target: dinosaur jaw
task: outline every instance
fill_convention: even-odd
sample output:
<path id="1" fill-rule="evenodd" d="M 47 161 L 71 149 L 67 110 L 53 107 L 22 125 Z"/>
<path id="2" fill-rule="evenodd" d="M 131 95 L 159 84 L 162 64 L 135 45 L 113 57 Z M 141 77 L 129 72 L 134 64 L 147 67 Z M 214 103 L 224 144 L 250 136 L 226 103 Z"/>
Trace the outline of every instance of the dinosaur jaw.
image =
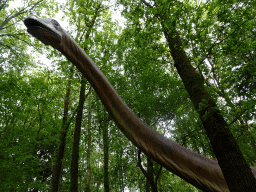
<path id="1" fill-rule="evenodd" d="M 41 41 L 46 45 L 50 45 L 54 47 L 55 47 L 61 44 L 61 38 L 62 40 L 61 34 L 58 30 L 54 28 L 52 21 L 49 19 L 39 19 L 39 18 L 35 16 L 32 16 L 25 19 L 24 24 L 25 24 L 27 28 L 27 32 Z"/>

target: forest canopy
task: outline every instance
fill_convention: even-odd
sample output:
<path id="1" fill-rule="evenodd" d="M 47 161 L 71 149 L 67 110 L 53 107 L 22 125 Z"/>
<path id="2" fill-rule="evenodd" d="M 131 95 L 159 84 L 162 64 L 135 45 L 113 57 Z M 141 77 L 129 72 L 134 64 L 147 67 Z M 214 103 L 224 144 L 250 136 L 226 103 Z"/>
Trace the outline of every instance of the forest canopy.
<path id="1" fill-rule="evenodd" d="M 58 178 L 58 191 L 200 191 L 198 189 L 167 170 L 137 148 L 123 135 L 105 109 L 99 97 L 79 70 L 59 52 L 51 47 L 45 45 L 28 34 L 23 23 L 28 16 L 33 15 L 57 20 L 97 65 L 133 112 L 156 131 L 187 148 L 215 160 L 216 154 L 204 122 L 202 112 L 211 104 L 200 100 L 202 95 L 191 97 L 192 87 L 180 73 L 187 62 L 191 63 L 191 70 L 185 73 L 189 76 L 197 73 L 195 86 L 203 86 L 218 109 L 247 163 L 254 166 L 256 158 L 256 107 L 256 2 L 248 0 L 241 1 L 215 0 L 208 1 L 180 0 L 168 1 L 146 0 L 118 0 L 114 1 L 94 0 L 67 0 L 62 2 L 51 0 L 32 0 L 16 1 L 6 0 L 0 2 L 0 118 L 0 157 L 1 161 L 0 186 L 1 191 L 49 191 L 52 187 L 52 176 Z M 61 163 L 58 177 L 54 174 L 60 157 Z"/>

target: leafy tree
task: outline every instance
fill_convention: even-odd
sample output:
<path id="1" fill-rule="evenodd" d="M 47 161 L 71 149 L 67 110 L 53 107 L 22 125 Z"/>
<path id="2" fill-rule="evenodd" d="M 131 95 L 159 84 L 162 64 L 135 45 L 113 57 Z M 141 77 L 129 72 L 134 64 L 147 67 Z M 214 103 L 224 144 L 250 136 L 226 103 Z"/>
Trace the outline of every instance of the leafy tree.
<path id="1" fill-rule="evenodd" d="M 122 0 L 118 2 L 124 5 L 122 14 L 126 19 L 125 25 L 121 30 L 116 22 L 112 22 L 109 4 L 104 1 L 78 1 L 68 1 L 64 7 L 60 5 L 69 21 L 69 31 L 84 50 L 90 55 L 134 112 L 140 115 L 142 119 L 163 134 L 173 138 L 182 145 L 214 158 L 214 150 L 211 146 L 202 122 L 197 112 L 208 105 L 202 101 L 195 105 L 190 101 L 192 83 L 184 83 L 184 76 L 180 75 L 182 59 L 187 58 L 191 65 L 187 75 L 196 75 L 196 86 L 203 86 L 219 109 L 241 150 L 247 162 L 252 164 L 255 160 L 255 77 L 256 69 L 254 64 L 255 56 L 255 2 L 249 1 L 232 2 L 228 1 L 210 1 L 198 3 L 197 1 L 140 1 Z M 19 25 L 19 21 L 23 20 L 25 16 L 34 12 L 40 15 L 44 10 L 47 15 L 53 16 L 57 10 L 55 1 L 24 1 L 27 6 L 13 9 L 8 8 L 9 1 L 0 2 L 1 60 L 1 77 L 0 86 L 1 92 L 0 109 L 1 153 L 1 189 L 8 191 L 46 191 L 50 189 L 50 179 L 53 169 L 52 164 L 57 152 L 63 113 L 63 99 L 68 81 L 70 64 L 54 50 L 30 39 Z M 138 151 L 117 129 L 104 110 L 97 96 L 92 93 L 92 124 L 90 156 L 90 191 L 104 191 L 103 185 L 108 186 L 110 191 L 125 191 L 125 189 L 146 189 L 145 178 L 138 166 Z M 84 190 L 86 186 L 87 168 L 86 152 L 89 146 L 89 135 L 87 131 L 87 118 L 82 122 L 79 149 L 79 156 L 76 171 L 76 179 L 71 173 L 71 161 L 75 128 L 74 118 L 79 100 L 78 93 L 82 76 L 75 69 L 70 92 L 69 119 L 70 126 L 65 139 L 66 143 L 65 152 L 63 157 L 59 189 L 63 191 L 70 191 L 70 182 L 77 183 L 77 190 Z M 157 191 L 197 191 L 191 185 L 163 169 L 157 182 Z M 41 55 L 47 53 L 47 58 L 56 58 L 52 63 L 57 66 L 57 73 L 50 70 L 32 70 L 27 67 L 38 65 L 36 59 L 26 53 L 27 44 L 34 46 Z M 83 116 L 87 116 L 89 103 L 85 100 Z M 141 154 L 141 164 L 145 169 L 147 158 Z M 183 47 L 175 53 L 177 47 L 181 42 Z M 192 101 L 199 100 L 202 95 L 198 94 Z M 154 171 L 160 167 L 154 162 Z M 174 55 L 183 51 L 185 56 Z"/>
<path id="2" fill-rule="evenodd" d="M 31 75 L 27 74 L 22 76 L 15 74 L 17 72 L 11 72 L 2 77 L 1 82 L 1 117 L 1 148 L 1 187 L 6 191 L 18 190 L 25 191 L 29 189 L 36 189 L 45 187 L 44 183 L 49 181 L 49 177 L 51 174 L 51 162 L 56 145 L 56 140 L 55 138 L 58 133 L 58 125 L 60 125 L 60 121 L 59 116 L 61 112 L 58 106 L 60 107 L 61 89 L 56 89 L 56 87 L 61 86 L 63 81 L 62 79 L 57 78 L 56 74 L 49 71 L 44 71 L 40 72 L 36 72 Z"/>
<path id="3" fill-rule="evenodd" d="M 213 94 L 212 100 L 210 95 L 212 92 L 210 79 L 206 78 L 210 71 L 207 62 L 209 62 L 208 58 L 212 56 L 217 59 L 223 57 L 222 51 L 218 52 L 220 46 L 224 46 L 232 43 L 236 45 L 240 44 L 241 39 L 230 39 L 238 31 L 241 27 L 253 22 L 252 10 L 254 5 L 251 1 L 230 4 L 225 1 L 219 2 L 212 1 L 205 3 L 198 4 L 191 2 L 183 2 L 175 1 L 171 2 L 149 1 L 142 1 L 143 4 L 137 1 L 121 1 L 125 7 L 123 12 L 131 24 L 136 26 L 137 30 L 141 30 L 139 23 L 146 23 L 151 20 L 155 25 L 160 24 L 170 50 L 175 66 L 194 105 L 199 114 L 201 120 L 211 142 L 211 145 L 225 176 L 230 188 L 234 190 L 242 190 L 242 184 L 239 182 L 240 189 L 237 184 L 234 175 L 241 175 L 241 170 L 234 163 L 234 162 L 240 162 L 240 167 L 244 166 L 243 170 L 247 170 L 247 176 L 241 176 L 245 189 L 249 178 L 251 178 L 251 185 L 256 182 L 248 166 L 244 160 L 236 143 L 235 139 L 229 131 L 228 124 L 223 119 L 228 117 L 220 112 L 216 108 L 216 103 L 220 96 Z M 254 53 L 250 45 L 249 49 L 244 49 L 247 55 L 249 52 Z M 231 51 L 237 58 L 242 56 Z M 219 118 L 214 124 L 214 116 Z M 210 86 L 210 89 L 205 87 L 205 85 Z M 220 119 L 222 119 L 222 125 L 220 125 Z M 213 129 L 213 125 L 219 125 Z M 233 167 L 237 169 L 235 174 Z M 231 65 L 231 69 L 236 68 Z M 232 160 L 231 155 L 235 160 Z M 237 19 L 242 17 L 244 19 Z"/>
<path id="4" fill-rule="evenodd" d="M 1 41 L 0 46 L 1 46 L 0 53 L 1 57 L 0 62 L 0 73 L 3 74 L 13 69 L 16 71 L 21 72 L 26 68 L 31 66 L 35 66 L 31 61 L 31 57 L 26 51 L 28 45 L 32 45 L 28 36 L 24 31 L 23 25 L 23 21 L 27 16 L 33 12 L 37 12 L 39 15 L 44 8 L 55 10 L 56 3 L 53 1 L 38 0 L 36 1 L 28 0 L 24 0 L 23 4 L 14 8 L 10 8 L 10 4 L 14 5 L 16 3 L 20 4 L 20 2 L 8 0 L 0 2 L 0 37 Z"/>

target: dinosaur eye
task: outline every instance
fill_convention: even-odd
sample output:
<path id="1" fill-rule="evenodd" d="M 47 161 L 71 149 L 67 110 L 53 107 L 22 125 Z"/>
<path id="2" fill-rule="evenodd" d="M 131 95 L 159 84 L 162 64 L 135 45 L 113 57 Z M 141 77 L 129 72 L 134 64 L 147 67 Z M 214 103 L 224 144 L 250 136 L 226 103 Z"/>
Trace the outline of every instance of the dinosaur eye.
<path id="1" fill-rule="evenodd" d="M 53 18 L 51 22 L 57 27 L 58 26 L 60 26 L 60 24 L 55 20 Z"/>

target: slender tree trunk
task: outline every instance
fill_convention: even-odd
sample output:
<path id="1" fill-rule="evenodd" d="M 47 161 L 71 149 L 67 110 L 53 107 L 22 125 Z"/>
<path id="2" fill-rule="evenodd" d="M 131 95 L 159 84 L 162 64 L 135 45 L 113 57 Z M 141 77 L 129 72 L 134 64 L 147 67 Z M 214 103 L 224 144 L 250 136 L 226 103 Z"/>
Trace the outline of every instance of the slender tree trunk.
<path id="1" fill-rule="evenodd" d="M 85 88 L 86 82 L 84 77 L 83 76 L 81 82 L 80 93 L 79 104 L 76 119 L 75 130 L 74 135 L 73 148 L 71 164 L 71 192 L 77 192 L 78 190 L 78 170 L 79 152 L 79 145 L 80 141 L 81 125 L 82 121 L 83 109 L 85 98 Z"/>
<path id="2" fill-rule="evenodd" d="M 245 160 L 228 126 L 216 104 L 211 97 L 204 84 L 204 80 L 200 74 L 194 68 L 182 47 L 182 43 L 175 27 L 177 21 L 173 21 L 170 17 L 170 11 L 168 2 L 164 2 L 159 0 L 155 0 L 155 4 L 157 11 L 156 17 L 157 16 L 161 24 L 166 39 L 169 45 L 170 51 L 174 61 L 174 64 L 183 82 L 185 87 L 188 92 L 196 110 L 198 111 L 200 118 L 206 131 L 212 147 L 230 190 L 231 191 L 256 191 L 256 181 L 249 166 Z"/>
<path id="3" fill-rule="evenodd" d="M 140 159 L 141 150 L 139 150 L 138 155 L 138 164 L 143 174 L 145 175 L 146 179 L 146 191 L 148 192 L 153 191 L 151 192 L 156 192 L 158 191 L 157 186 L 157 181 L 159 178 L 161 172 L 162 166 L 159 170 L 155 175 L 153 160 L 147 155 L 147 171 L 144 170 L 141 163 L 141 157 Z M 149 126 L 151 124 L 150 121 L 147 120 L 146 122 Z M 141 118 L 140 113 L 138 115 L 139 118 Z"/>
<path id="4" fill-rule="evenodd" d="M 65 139 L 66 137 L 69 124 L 67 122 L 68 113 L 69 99 L 70 93 L 71 81 L 73 77 L 73 65 L 70 70 L 70 75 L 67 89 L 66 96 L 64 102 L 64 110 L 63 121 L 61 130 L 60 135 L 60 142 L 58 150 L 57 158 L 55 164 L 53 168 L 53 172 L 51 186 L 51 192 L 57 192 L 58 190 L 59 183 L 61 172 L 62 164 L 62 160 L 64 155 L 65 145 Z"/>
<path id="5" fill-rule="evenodd" d="M 147 171 L 145 170 L 144 169 L 142 165 L 141 160 L 140 153 L 141 155 L 141 150 L 139 150 L 138 153 L 138 165 L 140 168 L 140 169 L 146 178 L 146 192 L 151 192 L 149 191 L 156 192 L 158 191 L 157 186 L 157 181 L 158 179 L 162 168 L 161 168 L 155 177 L 154 172 L 153 162 L 151 158 L 147 156 Z"/>
<path id="6" fill-rule="evenodd" d="M 110 191 L 109 186 L 109 182 L 108 169 L 109 153 L 109 149 L 108 132 L 108 128 L 107 124 L 104 124 L 103 122 L 103 138 L 104 154 L 104 186 L 105 192 L 109 192 Z"/>
<path id="7" fill-rule="evenodd" d="M 91 93 L 92 87 L 90 87 L 90 91 L 88 103 L 88 141 L 87 158 L 87 170 L 86 174 L 87 176 L 87 180 L 85 188 L 85 192 L 89 192 L 90 190 L 89 185 L 90 187 L 91 175 L 90 159 L 91 149 Z"/>
<path id="8" fill-rule="evenodd" d="M 149 179 L 146 178 L 146 192 L 150 192 L 151 191 L 150 188 L 150 183 Z"/>
<path id="9" fill-rule="evenodd" d="M 153 162 L 151 158 L 148 156 L 147 157 L 147 174 L 150 179 L 151 180 L 146 179 L 149 181 L 151 189 L 152 192 L 156 192 L 158 191 L 156 185 L 155 186 L 154 171 Z"/>

